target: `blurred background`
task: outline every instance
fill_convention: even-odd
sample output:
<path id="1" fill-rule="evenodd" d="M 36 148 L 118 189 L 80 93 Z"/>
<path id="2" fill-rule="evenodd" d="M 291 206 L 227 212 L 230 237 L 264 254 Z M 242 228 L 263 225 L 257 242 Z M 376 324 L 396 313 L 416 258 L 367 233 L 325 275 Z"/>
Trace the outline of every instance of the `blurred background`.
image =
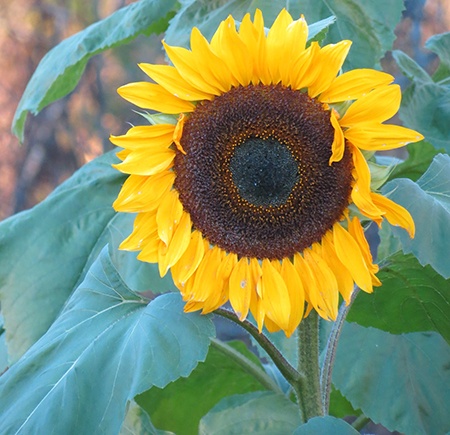
<path id="1" fill-rule="evenodd" d="M 131 81 L 143 80 L 144 76 L 136 66 L 138 62 L 164 63 L 164 55 L 161 49 L 160 36 L 140 37 L 131 44 L 109 51 L 90 60 L 82 79 L 74 92 L 46 108 L 36 117 L 29 116 L 26 126 L 24 143 L 20 144 L 11 133 L 11 122 L 18 103 L 26 85 L 42 57 L 59 42 L 132 1 L 115 0 L 0 0 L 0 220 L 40 202 L 58 185 L 72 174 L 76 169 L 112 147 L 108 140 L 109 134 L 123 134 L 137 117 L 132 111 L 132 106 L 120 98 L 116 92 L 117 87 Z M 431 73 L 438 64 L 432 54 L 423 48 L 423 44 L 431 35 L 450 31 L 450 0 L 407 0 L 403 19 L 396 30 L 395 48 L 405 51 Z M 398 76 L 400 83 L 404 84 L 388 52 L 382 63 L 384 69 Z"/>

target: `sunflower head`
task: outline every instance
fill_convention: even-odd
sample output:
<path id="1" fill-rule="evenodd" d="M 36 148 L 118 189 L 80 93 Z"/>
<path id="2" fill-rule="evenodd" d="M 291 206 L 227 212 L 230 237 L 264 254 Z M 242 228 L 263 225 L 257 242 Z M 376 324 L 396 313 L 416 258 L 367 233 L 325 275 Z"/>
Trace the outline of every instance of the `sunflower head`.
<path id="1" fill-rule="evenodd" d="M 120 95 L 140 107 L 179 117 L 172 123 L 132 127 L 125 135 L 112 137 L 112 142 L 124 149 L 117 154 L 122 161 L 115 168 L 129 175 L 113 205 L 117 211 L 137 213 L 133 231 L 121 245 L 122 249 L 139 251 L 138 260 L 158 263 L 161 276 L 169 271 L 186 302 L 185 310 L 209 313 L 228 301 L 241 320 L 252 313 L 261 331 L 264 324 L 271 332 L 282 329 L 289 337 L 312 308 L 326 319 L 336 319 L 339 295 L 348 303 L 355 284 L 367 293 L 380 284 L 360 219 L 350 216 L 349 207 L 352 203 L 363 217 L 380 225 L 385 218 L 392 224 L 401 226 L 414 236 L 414 223 L 406 210 L 371 189 L 371 177 L 364 151 L 389 150 L 423 138 L 419 133 L 402 127 L 383 123 L 397 112 L 402 97 L 390 74 L 370 69 L 358 69 L 339 74 L 351 45 L 347 40 L 321 47 L 315 41 L 308 45 L 308 27 L 303 17 L 295 21 L 286 10 L 282 10 L 266 35 L 261 11 L 257 10 L 253 20 L 246 14 L 237 32 L 232 16 L 221 23 L 210 42 L 194 27 L 191 36 L 191 50 L 163 44 L 172 65 L 140 64 L 141 69 L 154 81 L 127 84 L 119 89 Z"/>

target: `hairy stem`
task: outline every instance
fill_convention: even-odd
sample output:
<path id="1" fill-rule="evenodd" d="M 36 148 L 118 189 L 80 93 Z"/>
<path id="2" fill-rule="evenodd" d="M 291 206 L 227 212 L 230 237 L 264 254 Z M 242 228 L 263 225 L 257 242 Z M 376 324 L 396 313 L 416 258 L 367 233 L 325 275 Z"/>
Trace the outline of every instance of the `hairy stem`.
<path id="1" fill-rule="evenodd" d="M 336 355 L 336 351 L 338 343 L 346 317 L 354 300 L 359 292 L 359 288 L 355 286 L 354 290 L 351 297 L 350 303 L 347 305 L 343 302 L 339 310 L 338 315 L 334 323 L 327 342 L 324 361 L 321 372 L 320 379 L 322 397 L 323 409 L 324 414 L 328 414 L 331 390 L 332 378 L 332 372 Z"/>
<path id="2" fill-rule="evenodd" d="M 319 416 L 324 414 L 323 410 L 320 383 L 319 352 L 319 321 L 317 312 L 313 309 L 310 314 L 302 321 L 297 329 L 298 333 L 298 370 L 302 375 L 297 384 L 292 386 L 296 392 L 300 409 L 305 422 L 314 417 Z"/>
<path id="3" fill-rule="evenodd" d="M 242 321 L 232 312 L 226 309 L 220 308 L 213 312 L 236 323 L 245 329 L 267 353 L 281 373 L 291 385 L 297 384 L 301 377 L 300 373 L 289 363 L 269 339 L 264 334 L 260 333 L 256 327 L 253 324 L 246 320 Z"/>

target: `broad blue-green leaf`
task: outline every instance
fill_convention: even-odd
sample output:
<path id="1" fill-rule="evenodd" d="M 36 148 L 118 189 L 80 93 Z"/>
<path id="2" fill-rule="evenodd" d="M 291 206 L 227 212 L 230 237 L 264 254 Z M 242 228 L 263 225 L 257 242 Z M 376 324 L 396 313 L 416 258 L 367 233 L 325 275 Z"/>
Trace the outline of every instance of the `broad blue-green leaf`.
<path id="1" fill-rule="evenodd" d="M 356 435 L 360 433 L 354 429 L 354 428 L 343 420 L 330 416 L 325 416 L 321 417 L 317 417 L 313 418 L 295 430 L 294 435 L 315 435 L 322 434 L 345 435 Z"/>
<path id="2" fill-rule="evenodd" d="M 349 416 L 357 416 L 361 415 L 361 410 L 355 410 L 352 406 L 350 402 L 345 398 L 339 390 L 332 388 L 330 396 L 330 400 L 329 413 L 332 417 L 343 418 Z"/>
<path id="3" fill-rule="evenodd" d="M 386 260 L 378 275 L 382 283 L 381 287 L 375 289 L 374 294 L 359 293 L 346 319 L 364 326 L 371 326 L 396 334 L 408 332 L 429 331 L 437 331 L 450 345 L 450 280 L 446 280 L 438 274 L 429 266 L 422 267 L 413 255 L 406 256 L 401 253 L 397 253 Z"/>
<path id="4" fill-rule="evenodd" d="M 446 80 L 450 75 L 450 32 L 441 34 L 434 35 L 425 43 L 425 47 L 430 50 L 437 54 L 440 60 L 440 64 L 437 70 L 433 76 L 434 81 Z"/>
<path id="5" fill-rule="evenodd" d="M 408 158 L 403 162 L 394 167 L 390 175 L 390 179 L 397 178 L 408 178 L 414 181 L 419 179 L 429 167 L 433 159 L 438 154 L 446 151 L 443 149 L 437 150 L 433 145 L 424 140 L 416 143 L 407 144 Z"/>
<path id="6" fill-rule="evenodd" d="M 124 420 L 127 402 L 136 395 L 154 386 L 162 388 L 181 376 L 188 376 L 198 363 L 205 359 L 214 328 L 209 317 L 193 313 L 185 315 L 180 295 L 171 293 L 159 296 L 149 303 L 126 287 L 113 265 L 105 248 L 67 304 L 63 312 L 43 337 L 14 365 L 0 379 L 0 394 L 3 404 L 0 419 L 0 433 L 47 433 L 50 429 L 54 433 L 66 433 L 69 427 L 81 434 L 100 433 L 118 433 Z"/>
<path id="7" fill-rule="evenodd" d="M 201 417 L 205 414 L 222 399 L 230 395 L 246 393 L 266 389 L 263 385 L 234 360 L 214 346 L 211 345 L 206 361 L 199 364 L 188 378 L 181 378 L 162 389 L 151 389 L 136 398 L 137 402 L 148 412 L 154 425 L 159 428 L 172 431 L 177 434 L 194 435 L 198 434 L 198 428 Z M 229 343 L 236 350 L 261 368 L 256 356 L 250 352 L 242 342 Z"/>
<path id="8" fill-rule="evenodd" d="M 432 80 L 428 73 L 414 60 L 405 53 L 399 50 L 393 50 L 392 53 L 394 59 L 402 73 L 410 80 L 414 80 L 426 82 L 431 83 Z"/>
<path id="9" fill-rule="evenodd" d="M 301 422 L 298 407 L 285 396 L 271 392 L 256 392 L 242 395 L 235 395 L 224 399 L 202 418 L 199 429 L 199 434 L 204 435 L 255 434 L 262 435 L 290 434 L 298 427 Z"/>
<path id="10" fill-rule="evenodd" d="M 348 323 L 344 327 L 338 347 L 336 361 L 333 373 L 333 383 L 356 408 L 360 408 L 364 414 L 377 423 L 381 423 L 391 431 L 396 430 L 402 433 L 422 435 L 435 434 L 443 434 L 450 430 L 450 421 L 448 417 L 448 404 L 450 400 L 450 348 L 440 335 L 433 332 L 394 335 L 372 328 L 365 328 L 353 323 Z"/>
<path id="11" fill-rule="evenodd" d="M 45 200 L 33 208 L 11 217 L 0 224 L 0 296 L 7 335 L 7 340 L 11 361 L 15 361 L 44 333 L 55 319 L 69 295 L 81 281 L 87 269 L 100 251 L 95 249 L 98 239 L 102 237 L 105 228 L 115 214 L 111 204 L 125 178 L 122 174 L 110 167 L 116 160 L 111 153 L 97 159 L 86 165 L 73 176 L 59 187 Z"/>
<path id="12" fill-rule="evenodd" d="M 0 375 L 7 369 L 8 365 L 8 354 L 6 345 L 5 332 L 3 322 L 3 317 L 0 313 Z"/>
<path id="13" fill-rule="evenodd" d="M 174 286 L 170 277 L 161 279 L 155 265 L 137 261 L 135 253 L 117 251 L 118 244 L 131 232 L 134 215 L 116 214 L 111 206 L 126 176 L 111 167 L 117 160 L 111 152 L 87 164 L 60 186 L 44 201 L 32 209 L 14 216 L 0 224 L 0 299 L 3 309 L 10 358 L 13 363 L 38 339 L 42 336 L 55 319 L 68 297 L 83 279 L 87 271 L 103 247 L 109 243 L 113 261 L 129 287 L 136 291 L 150 290 L 157 293 L 173 290 Z"/>
<path id="14" fill-rule="evenodd" d="M 448 155 L 439 154 L 434 159 L 428 170 L 416 183 L 408 179 L 395 179 L 386 184 L 382 191 L 394 201 L 405 207 L 412 214 L 416 227 L 416 234 L 414 239 L 410 239 L 404 230 L 397 228 L 393 228 L 394 233 L 400 238 L 405 253 L 413 253 L 422 265 L 430 264 L 435 270 L 445 278 L 450 278 L 450 257 L 449 253 L 450 239 L 450 159 Z"/>
<path id="15" fill-rule="evenodd" d="M 362 68 L 372 68 L 377 65 L 386 52 L 391 49 L 395 36 L 394 31 L 395 27 L 400 20 L 404 4 L 402 0 L 380 0 L 375 2 L 371 0 L 302 0 L 299 4 L 302 12 L 308 22 L 314 22 L 332 15 L 336 17 L 336 23 L 330 27 L 325 42 L 337 42 L 344 39 L 352 40 L 353 44 L 345 65 L 345 69 Z"/>
<path id="16" fill-rule="evenodd" d="M 15 114 L 13 122 L 13 131 L 22 141 L 25 121 L 28 111 L 35 115 L 47 105 L 71 92 L 77 84 L 89 59 L 93 56 L 106 50 L 128 42 L 140 34 L 160 33 L 165 30 L 172 12 L 176 5 L 176 0 L 141 0 L 119 10 L 108 17 L 94 24 L 65 40 L 51 50 L 41 61 L 26 88 Z"/>
<path id="17" fill-rule="evenodd" d="M 424 135 L 426 140 L 437 148 L 444 148 L 446 152 L 450 152 L 450 124 L 448 121 L 450 118 L 450 84 L 446 85 L 432 82 L 426 83 L 418 81 L 412 84 L 403 94 L 402 104 L 399 113 L 401 119 L 405 125 L 418 131 Z"/>

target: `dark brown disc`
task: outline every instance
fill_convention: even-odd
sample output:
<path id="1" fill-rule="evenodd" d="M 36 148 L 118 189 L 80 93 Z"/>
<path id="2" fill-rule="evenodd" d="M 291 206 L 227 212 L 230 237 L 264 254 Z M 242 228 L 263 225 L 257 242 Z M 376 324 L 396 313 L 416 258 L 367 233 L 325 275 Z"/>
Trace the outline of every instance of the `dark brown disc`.
<path id="1" fill-rule="evenodd" d="M 330 122 L 330 112 L 306 94 L 280 85 L 252 85 L 232 89 L 228 92 L 211 100 L 200 103 L 185 122 L 181 142 L 186 154 L 177 152 L 174 164 L 175 185 L 184 208 L 190 213 L 193 224 L 210 243 L 240 256 L 275 259 L 289 257 L 318 241 L 342 216 L 349 203 L 352 180 L 352 164 L 351 153 L 347 147 L 342 161 L 328 165 L 335 131 Z"/>

